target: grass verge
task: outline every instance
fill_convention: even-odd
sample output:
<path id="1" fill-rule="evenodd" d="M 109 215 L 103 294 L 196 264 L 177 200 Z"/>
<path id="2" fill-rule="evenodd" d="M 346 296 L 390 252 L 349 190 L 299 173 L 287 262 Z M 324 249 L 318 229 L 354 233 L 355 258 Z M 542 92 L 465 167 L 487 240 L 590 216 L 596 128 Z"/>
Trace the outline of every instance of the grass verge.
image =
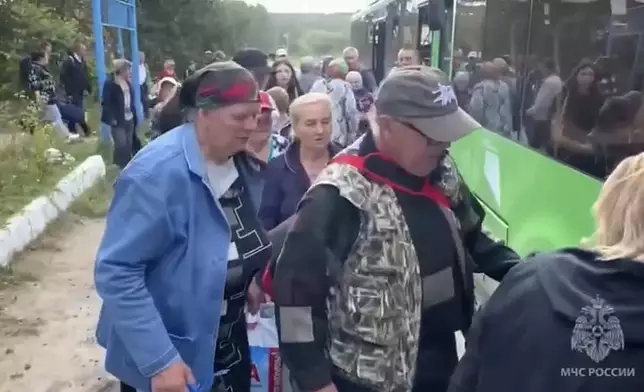
<path id="1" fill-rule="evenodd" d="M 56 136 L 51 126 L 40 121 L 41 107 L 36 103 L 21 96 L 16 102 L 2 103 L 2 108 L 14 108 L 0 117 L 0 128 L 5 131 L 0 136 L 0 227 L 10 217 L 21 210 L 34 199 L 50 192 L 63 177 L 90 156 L 100 152 L 97 146 L 96 138 L 85 138 L 81 143 L 68 144 Z M 94 130 L 98 131 L 98 117 L 96 108 L 87 109 L 88 121 Z M 52 162 L 51 149 L 59 150 L 63 155 L 74 159 L 64 159 L 59 162 Z M 20 131 L 25 128 L 34 130 L 31 135 Z"/>
<path id="2" fill-rule="evenodd" d="M 106 175 L 76 200 L 72 204 L 69 209 L 69 213 L 88 218 L 101 218 L 106 215 L 113 195 L 113 184 L 118 176 L 119 172 L 117 168 L 110 165 L 107 169 Z"/>
<path id="3" fill-rule="evenodd" d="M 30 139 L 13 141 L 0 150 L 0 222 L 4 222 L 8 218 L 19 211 L 34 199 L 45 194 L 54 189 L 57 183 L 68 173 L 90 156 L 96 154 L 97 148 L 95 141 L 90 138 L 81 143 L 65 145 L 44 142 L 44 146 L 37 140 L 39 136 L 35 135 Z M 73 161 L 52 163 L 46 158 L 48 148 L 55 148 L 63 153 L 73 157 Z"/>

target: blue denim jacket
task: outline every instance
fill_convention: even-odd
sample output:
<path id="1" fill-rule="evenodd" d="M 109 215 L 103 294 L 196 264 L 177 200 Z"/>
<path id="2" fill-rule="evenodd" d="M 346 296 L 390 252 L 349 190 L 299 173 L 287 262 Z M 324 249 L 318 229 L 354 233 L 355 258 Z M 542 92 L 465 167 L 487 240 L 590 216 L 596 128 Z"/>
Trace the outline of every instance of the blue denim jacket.
<path id="1" fill-rule="evenodd" d="M 208 183 L 203 158 L 198 146 L 193 124 L 185 124 L 149 143 L 123 171 L 115 185 L 115 194 L 107 217 L 105 231 L 97 256 L 95 271 L 96 289 L 103 301 L 97 329 L 97 342 L 106 349 L 105 370 L 139 390 L 150 391 L 150 378 L 181 358 L 189 366 L 203 391 L 210 391 L 213 379 L 214 363 L 214 342 L 216 338 L 226 277 L 230 236 L 229 226 L 221 208 Z M 262 186 L 259 167 L 245 157 L 239 171 L 250 190 L 255 206 L 259 206 Z"/>

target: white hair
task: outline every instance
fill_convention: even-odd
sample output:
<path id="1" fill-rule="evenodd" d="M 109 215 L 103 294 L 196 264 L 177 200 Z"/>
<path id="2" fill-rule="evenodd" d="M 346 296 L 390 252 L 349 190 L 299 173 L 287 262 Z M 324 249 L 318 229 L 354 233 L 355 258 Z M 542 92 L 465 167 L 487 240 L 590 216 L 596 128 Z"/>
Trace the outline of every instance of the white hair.
<path id="1" fill-rule="evenodd" d="M 302 95 L 297 98 L 290 104 L 289 111 L 293 122 L 295 125 L 298 121 L 301 114 L 302 109 L 306 106 L 314 104 L 322 104 L 328 107 L 329 113 L 332 113 L 332 101 L 328 94 L 324 93 L 319 93 L 313 92 Z"/>
<path id="2" fill-rule="evenodd" d="M 164 68 L 170 67 L 171 66 L 175 66 L 175 61 L 172 59 L 166 59 L 164 62 Z"/>
<path id="3" fill-rule="evenodd" d="M 347 47 L 343 50 L 342 55 L 344 57 L 359 57 L 359 52 L 357 48 L 353 47 Z"/>
<path id="4" fill-rule="evenodd" d="M 122 58 L 117 58 L 112 62 L 113 71 L 115 75 L 119 75 L 126 71 L 126 70 L 131 69 L 131 63 L 129 60 Z"/>
<path id="5" fill-rule="evenodd" d="M 353 81 L 362 83 L 363 81 L 362 77 L 360 73 L 356 71 L 351 71 L 349 72 L 348 72 L 345 78 L 346 81 L 351 82 Z"/>

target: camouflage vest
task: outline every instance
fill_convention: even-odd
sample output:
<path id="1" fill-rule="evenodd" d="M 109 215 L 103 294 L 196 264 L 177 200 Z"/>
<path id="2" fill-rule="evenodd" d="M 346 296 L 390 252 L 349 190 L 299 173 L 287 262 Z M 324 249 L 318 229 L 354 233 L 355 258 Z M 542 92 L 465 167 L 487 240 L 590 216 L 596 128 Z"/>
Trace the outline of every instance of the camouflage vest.
<path id="1" fill-rule="evenodd" d="M 361 229 L 350 255 L 343 264 L 337 286 L 333 288 L 328 303 L 329 325 L 329 355 L 334 365 L 350 380 L 384 392 L 405 392 L 411 390 L 414 378 L 419 338 L 422 301 L 422 284 L 418 260 L 406 222 L 394 191 L 389 187 L 369 181 L 352 166 L 332 163 L 320 173 L 313 186 L 324 184 L 336 187 L 341 195 L 361 211 Z"/>

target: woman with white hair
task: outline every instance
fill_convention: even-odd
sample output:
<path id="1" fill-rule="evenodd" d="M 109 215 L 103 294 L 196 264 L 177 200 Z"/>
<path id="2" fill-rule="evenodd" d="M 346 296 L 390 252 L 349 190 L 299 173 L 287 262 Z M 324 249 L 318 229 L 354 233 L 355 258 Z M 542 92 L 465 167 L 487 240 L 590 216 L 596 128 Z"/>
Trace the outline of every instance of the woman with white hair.
<path id="1" fill-rule="evenodd" d="M 113 142 L 113 163 L 122 169 L 126 166 L 140 147 L 140 142 L 136 134 L 136 127 L 138 122 L 136 109 L 135 98 L 131 83 L 132 69 L 131 63 L 125 59 L 116 59 L 113 63 L 113 73 L 111 77 L 107 79 L 104 85 L 102 95 L 102 105 L 101 122 L 108 125 L 110 129 Z"/>
<path id="2" fill-rule="evenodd" d="M 269 162 L 265 174 L 265 183 L 259 212 L 259 216 L 265 229 L 270 230 L 278 225 L 294 214 L 299 201 L 316 177 L 338 150 L 330 143 L 332 127 L 332 103 L 328 95 L 321 93 L 309 93 L 295 99 L 290 107 L 290 111 L 294 141 L 288 147 L 284 153 Z"/>
<path id="3" fill-rule="evenodd" d="M 357 136 L 361 136 L 363 134 L 369 129 L 369 125 L 367 116 L 371 109 L 375 101 L 374 94 L 367 90 L 364 86 L 361 74 L 356 71 L 349 71 L 347 74 L 345 79 L 352 89 L 355 97 L 357 108 L 359 112 L 359 119 L 358 132 Z"/>
<path id="4" fill-rule="evenodd" d="M 449 392 L 541 392 L 546 391 L 571 392 L 640 391 L 644 388 L 644 284 L 644 152 L 622 161 L 607 179 L 594 206 L 595 232 L 587 246 L 534 255 L 511 269 L 495 292 L 476 317 L 467 337 L 467 350 L 453 376 Z"/>

